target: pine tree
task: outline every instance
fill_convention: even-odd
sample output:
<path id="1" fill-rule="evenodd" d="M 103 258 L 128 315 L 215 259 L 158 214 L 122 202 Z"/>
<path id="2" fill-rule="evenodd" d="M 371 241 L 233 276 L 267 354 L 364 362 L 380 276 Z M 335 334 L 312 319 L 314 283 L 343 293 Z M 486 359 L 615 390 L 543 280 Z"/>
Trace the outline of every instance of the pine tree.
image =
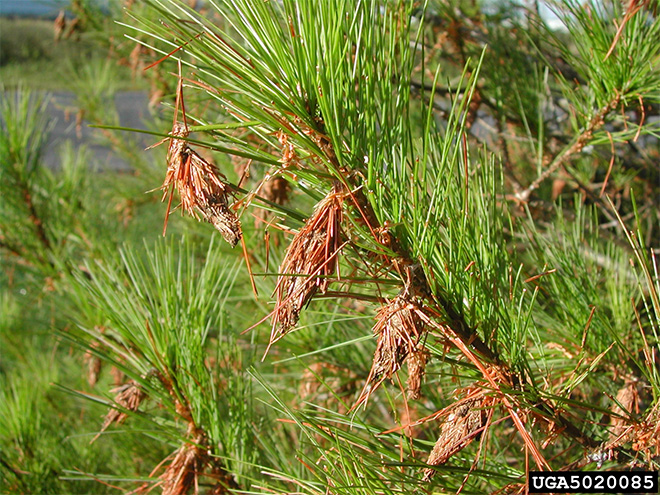
<path id="1" fill-rule="evenodd" d="M 122 25 L 105 28 L 126 34 L 112 49 L 119 58 L 130 49 L 139 65 L 170 88 L 166 118 L 157 119 L 156 142 L 137 181 L 153 192 L 128 220 L 144 229 L 141 243 L 95 235 L 92 242 L 67 242 L 67 231 L 99 232 L 88 217 L 35 204 L 44 181 L 57 182 L 38 165 L 38 155 L 19 155 L 11 137 L 20 113 L 6 121 L 2 173 L 11 178 L 0 226 L 1 246 L 53 281 L 75 326 L 61 332 L 60 339 L 84 350 L 95 376 L 112 366 L 118 379 L 113 389 L 94 384 L 87 392 L 62 382 L 60 387 L 109 408 L 95 427 L 98 445 L 120 425 L 138 446 L 141 434 L 157 444 L 163 460 L 130 473 L 97 472 L 89 477 L 146 491 L 156 486 L 165 494 L 204 493 L 523 493 L 528 469 L 657 469 L 660 457 L 660 376 L 657 362 L 660 303 L 656 251 L 659 224 L 657 151 L 660 27 L 653 2 L 553 2 L 550 6 L 565 28 L 552 32 L 536 7 L 482 8 L 474 2 L 362 2 L 357 0 L 209 1 L 198 7 L 182 1 L 149 0 L 129 7 Z M 118 123 L 107 118 L 102 130 L 121 149 Z M 103 104 L 96 104 L 95 122 L 104 124 Z M 83 211 L 95 202 L 92 196 L 76 207 Z M 12 228 L 27 217 L 29 228 Z M 70 197 L 53 188 L 52 198 Z M 158 239 L 164 220 L 167 239 Z M 94 187 L 90 176 L 80 187 Z"/>

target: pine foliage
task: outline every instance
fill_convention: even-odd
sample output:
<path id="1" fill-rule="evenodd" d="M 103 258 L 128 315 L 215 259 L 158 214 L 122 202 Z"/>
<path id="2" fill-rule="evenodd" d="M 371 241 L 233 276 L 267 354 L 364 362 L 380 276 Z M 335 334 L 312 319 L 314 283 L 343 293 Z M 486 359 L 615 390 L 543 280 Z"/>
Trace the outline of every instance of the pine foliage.
<path id="1" fill-rule="evenodd" d="M 3 262 L 21 273 L 29 287 L 50 287 L 39 298 L 58 312 L 44 328 L 58 334 L 57 347 L 75 349 L 89 384 L 65 377 L 40 378 L 34 391 L 15 377 L 2 380 L 2 448 L 11 453 L 0 467 L 6 485 L 23 492 L 52 483 L 98 482 L 128 490 L 185 493 L 522 493 L 528 469 L 658 469 L 660 458 L 660 374 L 657 361 L 660 327 L 660 281 L 656 260 L 659 235 L 657 153 L 660 26 L 655 2 L 553 2 L 549 4 L 565 28 L 553 31 L 532 7 L 478 8 L 474 3 L 336 0 L 190 2 L 147 0 L 104 14 L 74 1 L 84 29 L 112 31 L 111 53 L 152 79 L 152 95 L 164 103 L 151 134 L 168 144 L 134 159 L 135 175 L 113 178 L 94 195 L 98 174 L 87 171 L 85 156 L 65 157 L 63 170 L 51 172 L 40 161 L 49 124 L 42 117 L 43 103 L 24 93 L 2 99 L 0 234 Z M 109 453 L 121 435 L 139 460 L 106 467 L 46 462 L 36 439 L 48 381 L 58 382 L 56 392 L 98 415 L 84 426 L 95 450 Z M 116 115 L 105 112 L 112 95 L 111 65 L 94 88 L 89 71 L 77 72 L 80 105 L 119 154 L 132 154 Z M 6 376 L 16 376 L 24 343 L 11 341 L 15 320 L 0 319 L 0 336 L 16 350 Z M 14 282 L 6 275 L 1 302 L 12 315 Z M 61 477 L 30 485 L 49 464 Z M 166 240 L 158 239 L 163 221 L 170 224 Z M 50 377 L 55 367 L 32 371 Z"/>

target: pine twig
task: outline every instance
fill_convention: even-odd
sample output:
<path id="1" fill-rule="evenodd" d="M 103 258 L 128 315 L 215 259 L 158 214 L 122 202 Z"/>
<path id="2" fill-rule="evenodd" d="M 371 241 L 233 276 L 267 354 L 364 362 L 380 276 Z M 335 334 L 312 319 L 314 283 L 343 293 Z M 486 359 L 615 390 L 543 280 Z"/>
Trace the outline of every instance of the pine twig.
<path id="1" fill-rule="evenodd" d="M 1 239 L 0 240 L 0 248 L 4 249 L 8 251 L 21 258 L 24 258 L 24 254 L 18 247 L 10 245 Z"/>
<path id="2" fill-rule="evenodd" d="M 604 123 L 605 117 L 614 109 L 618 106 L 620 100 L 620 96 L 618 93 L 610 102 L 599 110 L 589 122 L 587 126 L 568 148 L 555 157 L 551 164 L 526 189 L 514 195 L 515 199 L 520 202 L 527 202 L 531 193 L 537 189 L 543 182 L 561 167 L 565 165 L 574 155 L 582 151 L 592 137 L 594 132 L 600 128 Z"/>
<path id="3" fill-rule="evenodd" d="M 28 189 L 24 186 L 22 189 L 22 195 L 29 212 L 31 221 L 35 228 L 37 237 L 43 246 L 47 251 L 51 251 L 52 247 L 45 230 L 41 218 L 37 214 L 33 201 Z"/>

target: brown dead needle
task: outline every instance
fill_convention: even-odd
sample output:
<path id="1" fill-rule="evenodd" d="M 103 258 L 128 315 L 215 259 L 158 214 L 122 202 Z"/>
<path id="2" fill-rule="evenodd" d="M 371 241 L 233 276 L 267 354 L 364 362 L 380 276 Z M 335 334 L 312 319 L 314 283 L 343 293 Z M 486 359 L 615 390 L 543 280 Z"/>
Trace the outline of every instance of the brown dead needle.
<path id="1" fill-rule="evenodd" d="M 338 253 L 341 247 L 340 225 L 342 221 L 342 205 L 344 196 L 338 184 L 323 200 L 318 203 L 313 214 L 292 240 L 279 270 L 280 274 L 275 291 L 277 301 L 273 316 L 273 325 L 270 342 L 271 345 L 285 335 L 297 324 L 300 312 L 318 291 L 324 294 L 328 285 L 328 279 L 336 269 Z"/>
<path id="2" fill-rule="evenodd" d="M 146 395 L 135 380 L 131 380 L 125 384 L 112 390 L 116 395 L 114 401 L 120 406 L 126 410 L 133 412 L 137 411 L 139 407 L 146 397 Z M 112 408 L 108 411 L 100 432 L 94 437 L 90 443 L 94 442 L 110 425 L 114 423 L 119 424 L 123 423 L 128 417 L 127 413 L 118 409 Z"/>
<path id="3" fill-rule="evenodd" d="M 408 363 L 410 371 L 416 375 L 409 386 L 412 398 L 419 394 L 419 386 L 415 381 L 421 383 L 426 359 L 420 344 L 426 332 L 425 326 L 419 315 L 421 309 L 407 293 L 405 290 L 378 311 L 373 331 L 378 339 L 377 347 L 373 359 L 372 367 L 365 386 L 353 409 L 367 400 L 383 381 L 390 378 L 400 369 L 402 364 L 410 355 L 414 356 L 413 361 Z"/>
<path id="4" fill-rule="evenodd" d="M 171 207 L 173 188 L 178 191 L 181 201 L 181 209 L 194 217 L 199 218 L 198 213 L 218 230 L 226 241 L 233 247 L 238 243 L 242 236 L 240 221 L 236 215 L 229 207 L 229 197 L 231 193 L 231 187 L 223 174 L 191 148 L 184 139 L 188 137 L 189 131 L 185 124 L 177 122 L 173 126 L 167 155 L 168 167 L 164 183 L 161 188 L 164 192 L 162 200 L 170 194 L 163 233 L 165 233 Z"/>
<path id="5" fill-rule="evenodd" d="M 426 365 L 430 355 L 426 349 L 422 348 L 414 351 L 409 354 L 406 360 L 408 369 L 407 392 L 408 399 L 416 400 L 420 399 L 422 382 L 424 378 L 426 370 Z"/>
<path id="6" fill-rule="evenodd" d="M 288 181 L 281 175 L 276 175 L 271 177 L 266 177 L 262 183 L 259 190 L 259 195 L 266 200 L 279 205 L 284 205 L 288 203 L 291 190 L 291 187 Z M 268 223 L 269 211 L 265 209 L 261 209 L 256 215 L 255 220 L 255 226 L 257 226 L 261 223 Z"/>
<path id="7" fill-rule="evenodd" d="M 203 446 L 205 441 L 204 435 L 200 433 L 191 443 L 186 443 L 177 450 L 172 461 L 160 477 L 163 490 L 163 495 L 183 495 L 189 492 L 189 491 L 195 485 L 195 493 L 199 493 L 198 478 L 205 468 L 209 461 L 206 450 Z"/>
<path id="8" fill-rule="evenodd" d="M 444 464 L 455 454 L 471 443 L 480 433 L 486 424 L 487 413 L 484 409 L 484 395 L 462 400 L 452 404 L 442 412 L 447 413 L 445 421 L 441 426 L 438 439 L 427 460 L 427 465 L 436 466 Z M 426 468 L 423 472 L 423 481 L 430 481 L 436 471 L 431 468 Z"/>

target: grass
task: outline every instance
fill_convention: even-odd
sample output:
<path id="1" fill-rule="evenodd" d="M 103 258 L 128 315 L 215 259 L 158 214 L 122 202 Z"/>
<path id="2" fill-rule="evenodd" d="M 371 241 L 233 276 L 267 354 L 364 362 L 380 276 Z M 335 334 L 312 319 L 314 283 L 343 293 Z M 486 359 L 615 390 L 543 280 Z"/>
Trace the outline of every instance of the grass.
<path id="1" fill-rule="evenodd" d="M 83 33 L 79 39 L 63 39 L 55 43 L 53 22 L 39 19 L 2 17 L 0 21 L 0 79 L 5 89 L 13 89 L 20 86 L 38 90 L 54 91 L 59 90 L 70 90 L 70 77 L 71 71 L 84 63 L 100 63 L 109 57 L 107 51 L 91 33 Z M 142 81 L 132 79 L 129 67 L 119 66 L 118 90 L 133 90 L 146 88 Z"/>

